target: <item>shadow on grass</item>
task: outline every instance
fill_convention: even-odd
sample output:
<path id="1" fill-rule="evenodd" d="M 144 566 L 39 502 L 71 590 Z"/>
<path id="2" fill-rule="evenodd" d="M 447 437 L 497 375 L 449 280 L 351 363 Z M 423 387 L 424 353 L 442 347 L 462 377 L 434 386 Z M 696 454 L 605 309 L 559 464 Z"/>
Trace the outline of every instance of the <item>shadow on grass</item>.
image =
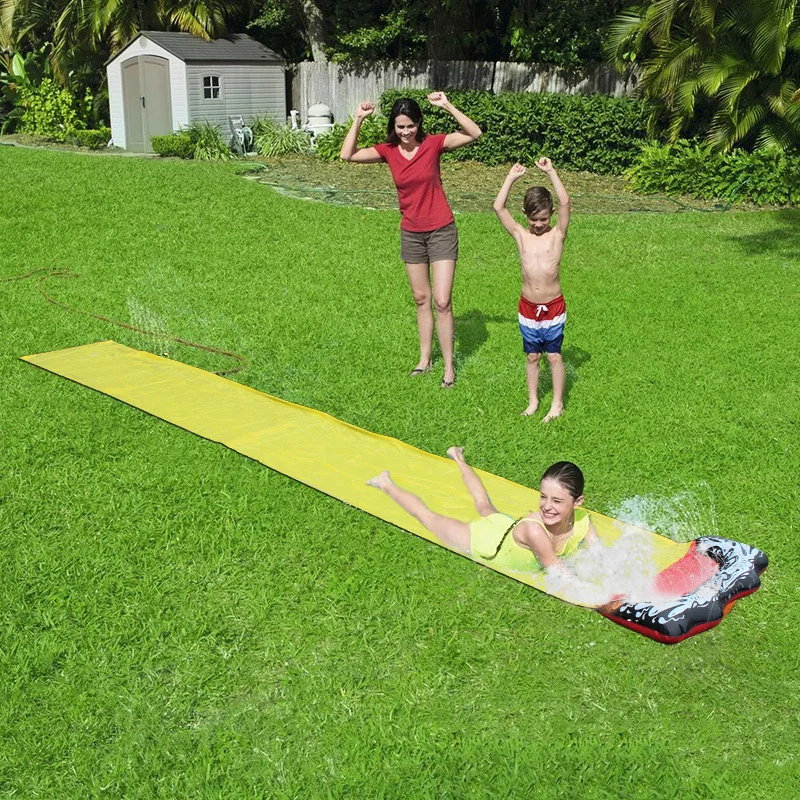
<path id="1" fill-rule="evenodd" d="M 476 353 L 488 339 L 487 323 L 501 323 L 516 324 L 515 318 L 504 315 L 486 315 L 477 309 L 473 309 L 455 318 L 455 336 L 457 343 L 457 359 L 458 365 L 462 364 Z M 562 353 L 565 365 L 565 378 L 564 401 L 568 401 L 571 389 L 577 378 L 577 373 L 591 358 L 591 353 L 573 345 L 564 349 Z M 547 392 L 552 391 L 552 379 L 544 355 L 543 366 L 540 372 L 540 397 Z M 521 346 L 519 350 L 520 371 L 524 374 L 525 364 Z"/>
<path id="2" fill-rule="evenodd" d="M 488 339 L 487 323 L 513 323 L 516 319 L 512 316 L 504 315 L 486 316 L 480 310 L 474 309 L 454 318 L 455 336 L 458 348 L 457 361 L 462 364 L 476 353 Z"/>
<path id="3" fill-rule="evenodd" d="M 784 209 L 772 213 L 770 219 L 776 224 L 772 230 L 749 234 L 734 235 L 729 237 L 731 241 L 738 245 L 746 255 L 769 253 L 782 258 L 796 260 L 800 251 L 800 209 Z"/>
<path id="4" fill-rule="evenodd" d="M 577 379 L 577 374 L 583 365 L 591 360 L 591 354 L 579 347 L 573 345 L 566 348 L 562 351 L 562 355 L 565 367 L 564 405 L 567 406 L 572 388 Z M 539 387 L 539 395 L 540 399 L 546 394 L 552 391 L 552 378 L 545 354 L 543 354 L 540 370 Z"/>

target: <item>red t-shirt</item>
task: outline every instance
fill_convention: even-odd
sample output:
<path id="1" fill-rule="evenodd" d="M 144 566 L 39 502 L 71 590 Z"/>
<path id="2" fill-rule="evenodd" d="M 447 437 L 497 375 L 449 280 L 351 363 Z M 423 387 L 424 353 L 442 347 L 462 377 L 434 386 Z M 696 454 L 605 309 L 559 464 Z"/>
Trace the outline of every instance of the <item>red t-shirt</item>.
<path id="1" fill-rule="evenodd" d="M 376 144 L 375 149 L 384 161 L 388 163 L 397 189 L 399 208 L 402 216 L 401 229 L 414 232 L 432 231 L 454 222 L 454 218 L 444 193 L 439 166 L 439 160 L 444 147 L 445 134 L 429 134 L 423 140 L 413 157 L 409 160 L 403 155 L 399 146 L 386 143 Z"/>

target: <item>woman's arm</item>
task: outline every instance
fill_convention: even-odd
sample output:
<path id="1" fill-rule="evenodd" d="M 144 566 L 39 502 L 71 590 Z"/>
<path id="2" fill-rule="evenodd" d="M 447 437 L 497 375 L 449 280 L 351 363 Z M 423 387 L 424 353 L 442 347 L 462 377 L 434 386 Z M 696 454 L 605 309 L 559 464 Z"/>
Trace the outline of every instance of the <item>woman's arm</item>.
<path id="1" fill-rule="evenodd" d="M 444 141 L 444 151 L 451 151 L 478 139 L 482 134 L 480 127 L 451 103 L 443 92 L 433 92 L 428 95 L 428 100 L 433 105 L 449 112 L 460 126 L 460 130 L 447 135 Z"/>
<path id="2" fill-rule="evenodd" d="M 344 140 L 340 153 L 340 158 L 346 161 L 352 161 L 358 163 L 375 163 L 383 160 L 374 147 L 359 149 L 357 143 L 360 127 L 364 119 L 373 113 L 375 108 L 374 104 L 370 102 L 364 102 L 359 104 L 351 126 Z"/>

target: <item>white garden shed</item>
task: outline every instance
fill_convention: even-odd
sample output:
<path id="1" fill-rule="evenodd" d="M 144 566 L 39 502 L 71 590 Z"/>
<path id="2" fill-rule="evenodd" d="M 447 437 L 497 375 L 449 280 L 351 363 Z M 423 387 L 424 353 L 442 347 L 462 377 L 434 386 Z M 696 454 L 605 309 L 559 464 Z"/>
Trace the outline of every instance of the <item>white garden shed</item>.
<path id="1" fill-rule="evenodd" d="M 106 63 L 112 136 L 114 146 L 137 152 L 152 152 L 151 136 L 171 133 L 196 120 L 215 122 L 227 136 L 229 116 L 243 116 L 246 124 L 255 116 L 266 116 L 281 124 L 286 122 L 285 61 L 276 53 L 244 34 L 208 41 L 180 32 L 142 31 Z"/>

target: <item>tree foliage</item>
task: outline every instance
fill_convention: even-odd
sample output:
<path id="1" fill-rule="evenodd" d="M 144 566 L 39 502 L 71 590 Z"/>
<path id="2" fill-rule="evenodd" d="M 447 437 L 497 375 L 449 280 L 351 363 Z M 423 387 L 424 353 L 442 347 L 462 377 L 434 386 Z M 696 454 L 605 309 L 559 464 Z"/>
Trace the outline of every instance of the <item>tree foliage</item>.
<path id="1" fill-rule="evenodd" d="M 487 60 L 536 61 L 569 68 L 602 61 L 603 30 L 626 0 L 418 0 L 413 3 L 401 3 L 396 0 L 313 0 L 325 22 L 323 49 L 329 59 L 352 64 L 377 60 L 396 59 Z M 248 27 L 270 46 L 292 59 L 310 58 L 315 43 L 310 36 L 306 8 L 310 0 L 255 0 L 255 16 Z"/>
<path id="2" fill-rule="evenodd" d="M 641 64 L 643 93 L 652 103 L 651 125 L 665 118 L 670 140 L 675 142 L 682 133 L 700 131 L 715 150 L 727 152 L 736 147 L 777 149 L 786 152 L 800 148 L 800 8 L 796 0 L 643 0 L 619 15 L 610 28 L 608 53 L 620 69 L 633 61 Z"/>
<path id="3" fill-rule="evenodd" d="M 241 6 L 240 0 L 0 0 L 0 20 L 11 20 L 12 38 L 19 46 L 26 42 L 37 44 L 47 40 L 53 43 L 51 59 L 54 72 L 66 83 L 70 73 L 89 64 L 95 70 L 113 51 L 126 43 L 141 30 L 180 30 L 208 40 L 227 32 L 227 18 Z"/>

